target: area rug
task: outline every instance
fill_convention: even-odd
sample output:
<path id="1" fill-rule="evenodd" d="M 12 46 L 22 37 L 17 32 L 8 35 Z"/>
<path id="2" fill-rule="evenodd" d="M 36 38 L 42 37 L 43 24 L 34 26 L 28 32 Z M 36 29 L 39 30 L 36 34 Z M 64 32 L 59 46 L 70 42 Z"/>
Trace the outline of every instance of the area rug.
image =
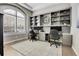
<path id="1" fill-rule="evenodd" d="M 48 42 L 36 41 L 32 41 L 34 42 L 27 40 L 14 44 L 12 44 L 11 47 L 20 53 L 24 56 L 62 56 L 62 46 L 58 46 L 58 48 L 55 47 L 55 45 L 52 45 L 50 48 L 50 44 Z"/>

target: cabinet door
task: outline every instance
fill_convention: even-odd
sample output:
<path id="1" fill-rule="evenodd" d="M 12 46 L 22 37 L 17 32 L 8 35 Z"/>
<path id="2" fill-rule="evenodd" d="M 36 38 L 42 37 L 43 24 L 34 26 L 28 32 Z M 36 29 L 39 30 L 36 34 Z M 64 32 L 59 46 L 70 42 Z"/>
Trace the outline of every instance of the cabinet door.
<path id="1" fill-rule="evenodd" d="M 70 35 L 63 35 L 63 45 L 72 46 L 72 36 Z"/>
<path id="2" fill-rule="evenodd" d="M 40 32 L 39 35 L 39 40 L 45 41 L 45 33 L 44 32 Z"/>
<path id="3" fill-rule="evenodd" d="M 0 55 L 3 56 L 3 16 L 4 15 L 0 14 Z"/>

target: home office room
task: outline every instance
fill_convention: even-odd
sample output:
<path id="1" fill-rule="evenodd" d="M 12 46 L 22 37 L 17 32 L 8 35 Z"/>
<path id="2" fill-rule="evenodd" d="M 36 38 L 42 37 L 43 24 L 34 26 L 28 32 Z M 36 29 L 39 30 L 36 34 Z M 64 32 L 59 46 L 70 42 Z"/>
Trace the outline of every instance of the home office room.
<path id="1" fill-rule="evenodd" d="M 79 16 L 79 3 L 0 3 L 0 21 L 1 23 L 0 28 L 1 26 L 0 30 L 1 30 L 0 34 L 2 38 L 1 39 L 0 48 L 1 46 L 0 50 L 0 54 L 5 56 L 79 56 L 79 42 L 78 44 L 79 40 L 78 41 L 79 37 L 79 18 L 78 20 Z M 2 27 L 4 28 L 2 29 L 1 29 Z M 2 24 L 3 22 L 3 25 Z"/>

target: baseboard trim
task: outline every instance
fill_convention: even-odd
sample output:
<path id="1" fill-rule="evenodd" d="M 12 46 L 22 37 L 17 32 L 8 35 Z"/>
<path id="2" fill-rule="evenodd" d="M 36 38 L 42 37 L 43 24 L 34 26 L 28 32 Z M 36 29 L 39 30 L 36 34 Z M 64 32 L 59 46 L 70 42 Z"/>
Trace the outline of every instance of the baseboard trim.
<path id="1" fill-rule="evenodd" d="M 17 39 L 7 42 L 4 43 L 4 45 L 7 44 L 17 41 L 24 39 L 28 39 L 28 37 L 24 37 L 24 38 Z"/>
<path id="2" fill-rule="evenodd" d="M 72 48 L 77 56 L 79 56 L 75 48 L 73 46 Z"/>

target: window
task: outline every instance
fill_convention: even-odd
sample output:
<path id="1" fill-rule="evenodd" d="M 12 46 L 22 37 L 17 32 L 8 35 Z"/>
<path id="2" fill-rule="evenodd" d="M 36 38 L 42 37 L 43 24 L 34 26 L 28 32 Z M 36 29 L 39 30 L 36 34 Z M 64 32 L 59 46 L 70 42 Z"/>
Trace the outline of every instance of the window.
<path id="1" fill-rule="evenodd" d="M 5 9 L 7 10 L 3 10 L 4 14 L 4 32 L 25 32 L 25 16 L 19 12 L 15 10 L 11 9 Z"/>
<path id="2" fill-rule="evenodd" d="M 19 12 L 17 12 L 17 16 L 20 17 L 25 18 L 24 15 Z"/>
<path id="3" fill-rule="evenodd" d="M 9 15 L 5 14 L 4 17 L 4 32 L 15 32 L 15 28 L 16 24 L 15 26 L 16 18 L 16 17 Z"/>
<path id="4" fill-rule="evenodd" d="M 6 9 L 2 11 L 7 14 L 16 15 L 16 11 L 12 9 Z"/>
<path id="5" fill-rule="evenodd" d="M 17 32 L 25 32 L 25 17 L 19 12 L 17 12 Z"/>

